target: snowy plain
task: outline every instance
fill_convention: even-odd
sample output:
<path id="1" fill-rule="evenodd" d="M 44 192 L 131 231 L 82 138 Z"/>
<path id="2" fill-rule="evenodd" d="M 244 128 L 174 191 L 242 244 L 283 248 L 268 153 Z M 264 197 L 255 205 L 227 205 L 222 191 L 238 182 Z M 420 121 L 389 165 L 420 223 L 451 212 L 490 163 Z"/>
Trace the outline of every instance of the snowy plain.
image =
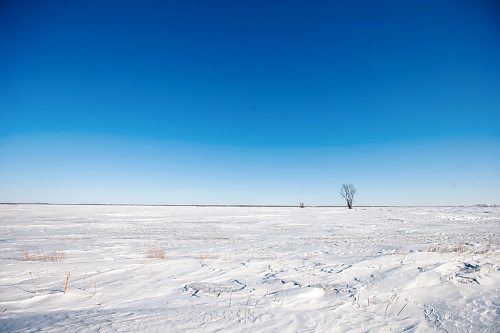
<path id="1" fill-rule="evenodd" d="M 500 332 L 500 208 L 478 207 L 356 207 L 352 211 L 345 208 L 200 207 L 0 205 L 0 332 L 133 332 L 441 332 Z"/>

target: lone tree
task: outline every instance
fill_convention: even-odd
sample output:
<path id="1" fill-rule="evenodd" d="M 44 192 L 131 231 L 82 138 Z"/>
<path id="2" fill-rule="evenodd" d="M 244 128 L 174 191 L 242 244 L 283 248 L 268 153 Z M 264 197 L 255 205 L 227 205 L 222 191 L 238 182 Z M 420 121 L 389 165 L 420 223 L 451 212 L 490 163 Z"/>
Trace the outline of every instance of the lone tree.
<path id="1" fill-rule="evenodd" d="M 352 209 L 353 204 L 353 200 L 355 193 L 356 195 L 356 190 L 352 184 L 342 184 L 340 191 L 341 196 L 346 200 L 347 205 L 349 209 Z"/>

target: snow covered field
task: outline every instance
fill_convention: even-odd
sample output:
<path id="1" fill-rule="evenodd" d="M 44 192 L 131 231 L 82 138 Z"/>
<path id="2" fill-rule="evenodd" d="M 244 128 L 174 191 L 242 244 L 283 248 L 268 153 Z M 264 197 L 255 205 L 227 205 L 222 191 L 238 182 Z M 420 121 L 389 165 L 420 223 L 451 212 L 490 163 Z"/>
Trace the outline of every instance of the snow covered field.
<path id="1" fill-rule="evenodd" d="M 0 332 L 66 331 L 104 331 L 183 332 L 187 331 L 276 332 L 498 332 L 500 325 L 500 208 L 356 208 L 350 211 L 344 208 L 260 208 L 0 205 Z"/>

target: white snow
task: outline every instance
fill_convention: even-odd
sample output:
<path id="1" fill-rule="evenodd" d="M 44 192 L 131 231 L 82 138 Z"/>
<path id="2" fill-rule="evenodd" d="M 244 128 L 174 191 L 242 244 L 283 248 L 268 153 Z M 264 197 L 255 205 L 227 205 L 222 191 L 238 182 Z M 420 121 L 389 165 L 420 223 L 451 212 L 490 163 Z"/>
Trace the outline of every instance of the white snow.
<path id="1" fill-rule="evenodd" d="M 230 331 L 238 332 L 497 332 L 500 325 L 500 208 L 480 207 L 418 208 L 276 208 L 90 206 L 0 205 L 0 332 L 7 332 L 91 332 L 95 331 L 192 332 Z M 165 251 L 165 259 L 149 257 L 151 247 Z M 63 260 L 56 259 L 54 251 L 65 254 Z"/>

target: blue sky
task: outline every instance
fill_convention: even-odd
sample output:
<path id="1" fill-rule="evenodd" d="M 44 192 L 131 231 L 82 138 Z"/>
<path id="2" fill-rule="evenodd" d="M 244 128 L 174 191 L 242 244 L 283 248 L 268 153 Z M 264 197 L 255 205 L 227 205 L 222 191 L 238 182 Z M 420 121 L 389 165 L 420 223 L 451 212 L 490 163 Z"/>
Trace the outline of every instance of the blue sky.
<path id="1" fill-rule="evenodd" d="M 19 1 L 0 4 L 0 185 L 0 202 L 159 203 L 298 204 L 342 204 L 338 191 L 340 184 L 351 181 L 358 189 L 357 204 L 451 204 L 500 203 L 500 6 L 493 1 L 330 1 L 326 2 L 254 1 L 250 2 L 148 1 L 90 1 L 82 3 L 62 1 Z"/>

